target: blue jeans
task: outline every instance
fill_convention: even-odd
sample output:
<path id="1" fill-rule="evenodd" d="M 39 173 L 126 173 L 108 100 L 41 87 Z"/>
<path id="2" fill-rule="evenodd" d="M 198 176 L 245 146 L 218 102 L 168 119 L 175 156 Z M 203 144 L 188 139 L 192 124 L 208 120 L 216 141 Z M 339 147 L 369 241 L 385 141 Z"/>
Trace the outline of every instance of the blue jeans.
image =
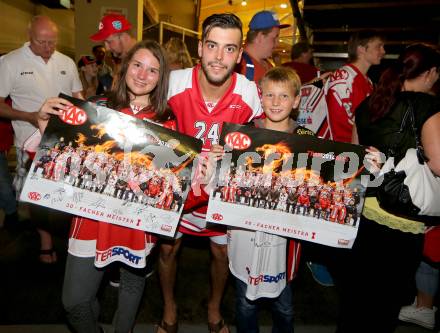
<path id="1" fill-rule="evenodd" d="M 4 210 L 5 214 L 11 214 L 17 212 L 17 204 L 14 191 L 12 185 L 12 179 L 8 169 L 8 164 L 7 157 L 5 152 L 0 152 L 0 207 Z"/>
<path id="2" fill-rule="evenodd" d="M 237 278 L 235 278 L 236 290 L 236 319 L 237 333 L 259 333 L 258 320 L 258 304 L 260 300 L 251 301 L 246 298 L 246 291 L 247 285 Z M 272 333 L 293 333 L 294 329 L 293 325 L 294 321 L 293 300 L 291 285 L 289 283 L 277 298 L 269 299 L 265 298 L 263 299 L 271 301 L 272 317 Z"/>
<path id="3" fill-rule="evenodd" d="M 439 286 L 439 269 L 430 265 L 426 262 L 422 261 L 419 266 L 416 273 L 416 281 L 417 289 L 425 293 L 426 294 L 430 295 L 434 298 L 436 296 Z"/>

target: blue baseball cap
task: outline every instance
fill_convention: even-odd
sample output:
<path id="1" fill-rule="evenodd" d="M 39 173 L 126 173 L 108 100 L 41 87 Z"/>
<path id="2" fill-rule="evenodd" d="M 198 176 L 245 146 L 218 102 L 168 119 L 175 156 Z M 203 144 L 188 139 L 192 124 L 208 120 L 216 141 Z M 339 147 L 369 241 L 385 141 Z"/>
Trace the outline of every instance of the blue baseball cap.
<path id="1" fill-rule="evenodd" d="M 275 12 L 269 11 L 260 11 L 253 16 L 249 24 L 249 28 L 252 30 L 259 30 L 268 29 L 273 27 L 277 27 L 281 29 L 285 28 L 290 26 L 290 24 L 280 24 L 280 22 Z"/>

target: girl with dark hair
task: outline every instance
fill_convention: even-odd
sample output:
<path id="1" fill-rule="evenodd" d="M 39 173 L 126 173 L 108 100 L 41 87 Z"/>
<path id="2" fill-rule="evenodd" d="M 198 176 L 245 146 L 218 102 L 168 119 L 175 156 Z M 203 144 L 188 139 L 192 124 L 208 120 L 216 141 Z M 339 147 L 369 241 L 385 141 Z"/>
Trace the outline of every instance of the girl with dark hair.
<path id="1" fill-rule="evenodd" d="M 74 217 L 71 228 L 63 289 L 63 302 L 69 322 L 78 333 L 99 332 L 100 328 L 98 324 L 99 306 L 96 296 L 107 265 L 113 262 L 121 263 L 121 272 L 118 305 L 114 320 L 115 332 L 124 333 L 132 331 L 145 284 L 145 268 L 148 257 L 157 240 L 155 236 L 142 231 L 80 217 Z M 123 60 L 118 80 L 108 98 L 94 99 L 98 104 L 111 107 L 136 118 L 161 122 L 167 127 L 175 129 L 167 107 L 167 94 L 169 70 L 164 51 L 156 41 L 141 41 L 134 46 Z M 46 101 L 40 110 L 41 128 L 45 125 L 50 114 L 60 115 L 60 110 L 66 110 L 72 103 L 60 98 L 53 98 Z"/>
<path id="2" fill-rule="evenodd" d="M 397 324 L 400 307 L 408 302 L 408 297 L 412 297 L 411 289 L 413 279 L 421 259 L 425 227 L 423 223 L 399 217 L 383 210 L 379 205 L 375 196 L 366 199 L 357 237 L 352 250 L 347 252 L 344 264 L 346 269 L 341 276 L 340 286 L 341 296 L 341 309 L 337 332 L 393 332 Z M 406 48 L 395 64 L 383 73 L 376 90 L 356 109 L 356 126 L 353 130 L 353 143 L 377 147 L 381 152 L 387 152 L 396 145 L 396 134 L 399 130 L 405 113 L 411 104 L 414 112 L 414 121 L 420 135 L 425 154 L 428 159 L 427 164 L 434 174 L 440 175 L 440 101 L 429 93 L 432 87 L 439 77 L 440 53 L 432 47 L 422 44 L 415 44 Z M 395 153 L 395 165 L 402 159 L 409 148 L 416 148 L 415 139 L 409 123 L 399 138 Z"/>

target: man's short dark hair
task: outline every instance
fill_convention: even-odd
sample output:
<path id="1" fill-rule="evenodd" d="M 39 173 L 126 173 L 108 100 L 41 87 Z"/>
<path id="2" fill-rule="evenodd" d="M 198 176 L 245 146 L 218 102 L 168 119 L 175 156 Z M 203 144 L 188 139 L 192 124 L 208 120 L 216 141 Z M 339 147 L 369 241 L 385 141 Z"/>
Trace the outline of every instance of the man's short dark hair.
<path id="1" fill-rule="evenodd" d="M 202 28 L 202 41 L 204 41 L 206 37 L 213 28 L 218 27 L 224 29 L 236 29 L 240 30 L 241 37 L 239 46 L 241 46 L 242 41 L 243 37 L 242 28 L 242 23 L 239 17 L 234 14 L 230 13 L 223 13 L 221 14 L 214 14 L 208 17 L 203 21 Z"/>
<path id="2" fill-rule="evenodd" d="M 292 46 L 291 51 L 291 59 L 293 60 L 299 58 L 302 54 L 307 52 L 312 49 L 312 47 L 308 42 L 300 41 L 302 42 L 298 42 Z"/>
<path id="3" fill-rule="evenodd" d="M 351 35 L 348 44 L 348 53 L 349 61 L 352 62 L 357 60 L 357 49 L 360 45 L 361 46 L 365 47 L 371 40 L 376 39 L 384 40 L 384 37 L 378 31 L 372 30 L 361 30 L 363 31 L 356 32 Z"/>

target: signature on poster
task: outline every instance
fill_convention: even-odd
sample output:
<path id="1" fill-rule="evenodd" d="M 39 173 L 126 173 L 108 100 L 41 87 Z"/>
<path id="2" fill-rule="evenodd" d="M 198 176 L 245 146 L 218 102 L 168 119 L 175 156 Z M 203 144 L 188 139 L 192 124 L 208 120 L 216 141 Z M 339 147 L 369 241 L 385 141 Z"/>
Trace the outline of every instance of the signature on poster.
<path id="1" fill-rule="evenodd" d="M 145 207 L 135 207 L 134 210 L 134 214 L 139 216 L 140 215 L 144 214 L 147 210 L 147 208 Z"/>
<path id="2" fill-rule="evenodd" d="M 94 202 L 93 202 L 89 205 L 90 207 L 105 209 L 106 207 L 105 200 L 99 198 Z"/>
<path id="3" fill-rule="evenodd" d="M 81 202 L 84 196 L 84 193 L 78 192 L 74 192 L 73 194 L 73 198 L 72 198 L 74 202 L 75 203 L 77 204 Z"/>
<path id="4" fill-rule="evenodd" d="M 55 195 L 53 196 L 51 201 L 52 203 L 61 202 L 64 200 L 65 194 L 65 189 L 63 188 L 59 188 L 55 190 L 53 194 Z"/>

